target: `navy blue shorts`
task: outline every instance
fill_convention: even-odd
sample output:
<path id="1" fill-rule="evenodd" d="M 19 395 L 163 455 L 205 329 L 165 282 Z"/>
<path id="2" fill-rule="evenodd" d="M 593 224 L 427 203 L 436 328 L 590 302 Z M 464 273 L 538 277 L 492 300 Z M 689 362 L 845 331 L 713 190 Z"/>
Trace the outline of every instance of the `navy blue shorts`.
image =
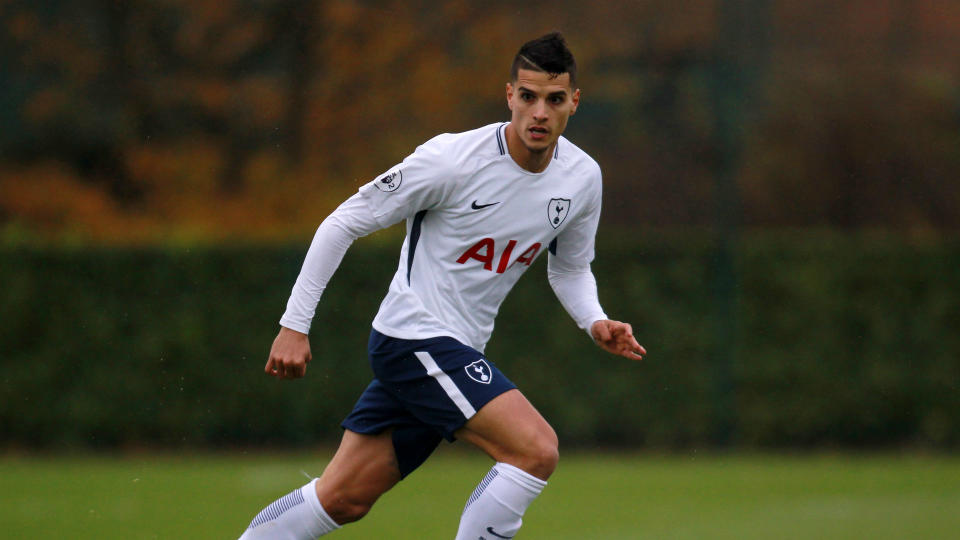
<path id="1" fill-rule="evenodd" d="M 373 330 L 368 344 L 369 357 L 375 378 L 360 397 L 353 410 L 341 424 L 345 429 L 362 434 L 377 434 L 393 427 L 393 442 L 402 476 L 406 476 L 426 460 L 443 438 L 453 442 L 455 432 L 489 401 L 516 386 L 478 351 L 450 337 L 439 337 L 421 340 L 407 340 L 390 337 Z"/>

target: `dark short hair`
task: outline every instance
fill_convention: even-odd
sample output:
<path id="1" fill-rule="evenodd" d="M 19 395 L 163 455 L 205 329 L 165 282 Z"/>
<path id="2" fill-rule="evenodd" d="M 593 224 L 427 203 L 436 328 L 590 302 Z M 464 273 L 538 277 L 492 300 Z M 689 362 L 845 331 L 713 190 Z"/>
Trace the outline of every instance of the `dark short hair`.
<path id="1" fill-rule="evenodd" d="M 569 73 L 571 87 L 576 88 L 576 62 L 563 37 L 559 32 L 553 32 L 525 43 L 520 49 L 514 59 L 511 69 L 511 80 L 516 82 L 519 69 L 525 69 L 548 73 L 554 78 L 564 73 Z"/>

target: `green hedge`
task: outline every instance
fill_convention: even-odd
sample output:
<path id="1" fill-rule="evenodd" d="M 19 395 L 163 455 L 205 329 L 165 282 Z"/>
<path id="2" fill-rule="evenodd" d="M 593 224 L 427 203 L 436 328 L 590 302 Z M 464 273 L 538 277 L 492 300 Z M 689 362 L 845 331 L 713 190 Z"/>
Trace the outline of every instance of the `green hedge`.
<path id="1" fill-rule="evenodd" d="M 870 240 L 832 235 L 744 237 L 734 255 L 733 303 L 727 304 L 716 284 L 718 253 L 709 242 L 690 238 L 628 239 L 600 245 L 595 266 L 602 300 L 610 316 L 630 321 L 650 353 L 646 362 L 634 363 L 601 353 L 568 318 L 546 285 L 544 262 L 538 262 L 504 304 L 487 352 L 555 426 L 565 446 L 624 445 L 669 448 L 726 445 L 743 448 L 903 446 L 957 448 L 960 437 L 960 246 L 950 241 L 921 245 L 894 238 Z M 279 382 L 262 374 L 262 366 L 306 247 L 250 248 L 91 250 L 7 248 L 0 253 L 0 444 L 9 447 L 126 447 L 146 445 L 199 447 L 301 445 L 338 439 L 340 422 L 371 377 L 364 352 L 370 323 L 397 263 L 395 242 L 360 241 L 352 248 L 322 301 L 312 335 L 314 361 L 305 380 Z"/>

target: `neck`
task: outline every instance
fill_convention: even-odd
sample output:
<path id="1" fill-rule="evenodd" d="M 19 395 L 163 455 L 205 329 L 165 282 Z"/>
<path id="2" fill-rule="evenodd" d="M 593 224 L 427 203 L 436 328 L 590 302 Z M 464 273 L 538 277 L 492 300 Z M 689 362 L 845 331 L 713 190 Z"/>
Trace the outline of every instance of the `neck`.
<path id="1" fill-rule="evenodd" d="M 528 149 L 522 142 L 519 135 L 514 129 L 513 123 L 509 123 L 505 129 L 508 149 L 510 156 L 521 168 L 534 173 L 539 173 L 546 169 L 552 158 L 556 142 L 543 151 L 538 152 L 534 152 Z"/>

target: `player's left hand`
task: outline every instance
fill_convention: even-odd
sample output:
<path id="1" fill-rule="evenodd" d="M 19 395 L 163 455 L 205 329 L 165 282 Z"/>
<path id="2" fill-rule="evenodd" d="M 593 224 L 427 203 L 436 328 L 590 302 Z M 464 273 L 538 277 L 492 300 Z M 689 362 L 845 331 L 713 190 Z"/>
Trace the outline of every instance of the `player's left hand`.
<path id="1" fill-rule="evenodd" d="M 598 346 L 611 353 L 635 360 L 641 360 L 647 351 L 634 338 L 631 325 L 623 322 L 610 320 L 598 320 L 591 326 L 591 335 Z"/>

